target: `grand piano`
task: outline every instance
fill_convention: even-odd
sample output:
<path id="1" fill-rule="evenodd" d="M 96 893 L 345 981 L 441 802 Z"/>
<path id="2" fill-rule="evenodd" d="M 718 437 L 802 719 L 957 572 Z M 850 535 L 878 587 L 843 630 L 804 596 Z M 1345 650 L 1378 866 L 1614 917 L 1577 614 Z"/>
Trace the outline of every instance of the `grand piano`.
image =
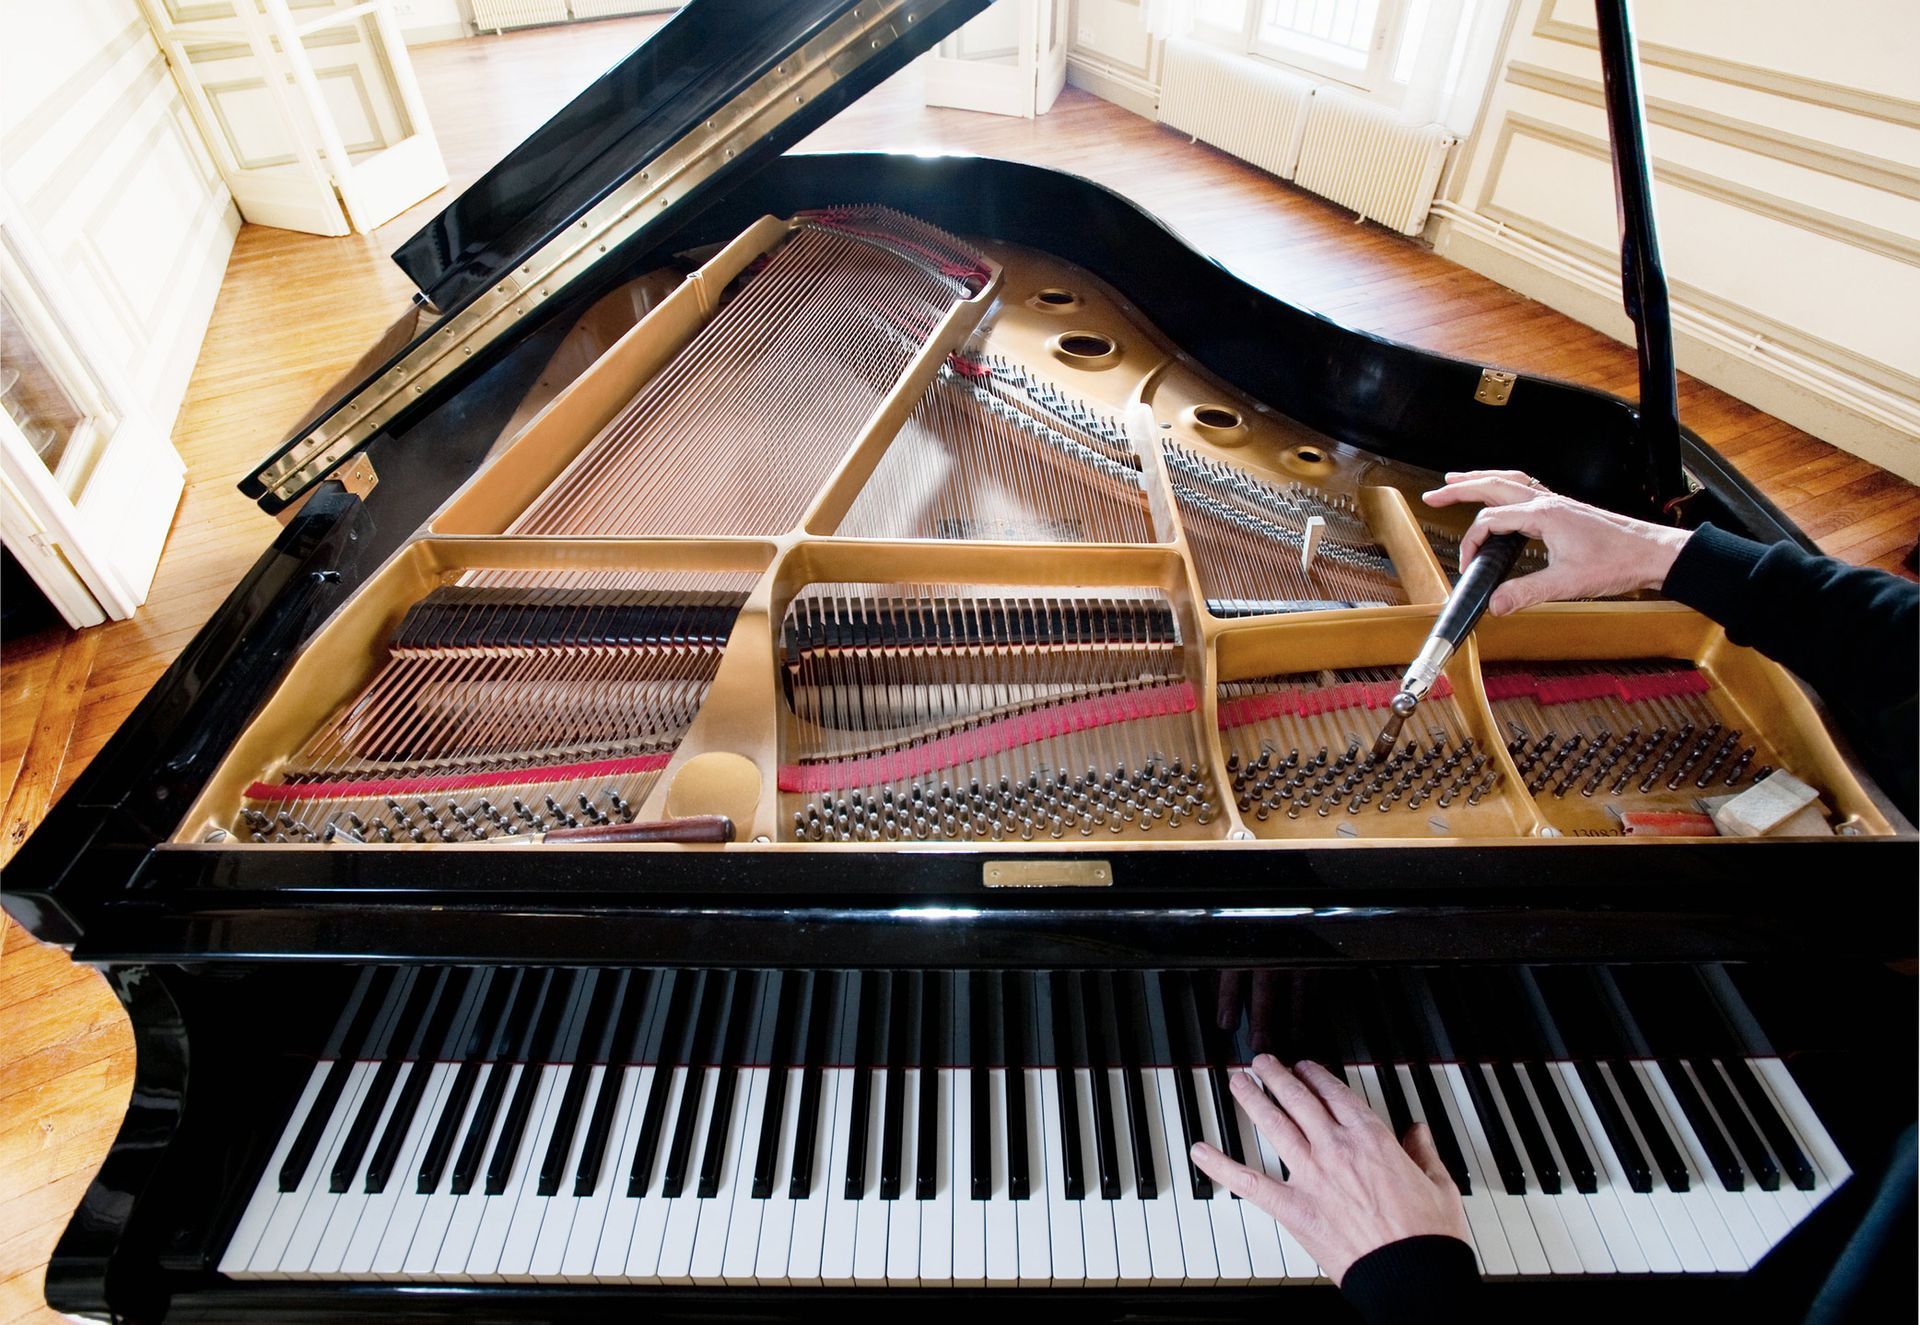
<path id="1" fill-rule="evenodd" d="M 1464 1197 L 1494 1314 L 1733 1311 L 1797 1319 L 1855 1227 L 1913 1105 L 1916 837 L 1797 682 L 1686 609 L 1654 599 L 1556 605 L 1485 623 L 1386 760 L 1366 754 L 1386 697 L 1448 594 L 1463 524 L 1417 502 L 1442 469 L 1513 466 L 1621 512 L 1807 541 L 1676 416 L 1671 345 L 1625 6 L 1599 4 L 1630 308 L 1640 331 L 1640 403 L 1360 334 L 1248 287 L 1125 199 L 1074 176 L 1008 161 L 786 150 L 983 6 L 979 0 L 695 0 L 394 254 L 420 292 L 388 335 L 244 484 L 284 530 L 14 860 L 4 902 L 24 926 L 103 971 L 132 1018 L 139 1056 L 127 1119 L 50 1263 L 46 1297 L 58 1310 L 108 1320 L 630 1319 L 638 1312 L 747 1316 L 968 1302 L 1109 1318 L 1329 1317 L 1344 1309 L 1304 1248 L 1186 1164 L 1197 1138 L 1282 1174 L 1224 1085 L 1256 1051 L 1332 1066 L 1396 1129 L 1426 1120 Z M 1790 836 L 1703 837 L 1699 807 L 1787 770 L 1819 796 Z"/>

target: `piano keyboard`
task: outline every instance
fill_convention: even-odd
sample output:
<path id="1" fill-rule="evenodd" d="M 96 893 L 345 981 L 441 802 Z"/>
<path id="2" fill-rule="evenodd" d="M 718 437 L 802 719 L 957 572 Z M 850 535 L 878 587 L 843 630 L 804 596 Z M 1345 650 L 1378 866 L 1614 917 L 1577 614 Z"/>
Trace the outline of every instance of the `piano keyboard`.
<path id="1" fill-rule="evenodd" d="M 217 1266 L 234 1279 L 820 1286 L 1227 1286 L 1317 1280 L 1321 1272 L 1303 1248 L 1264 1214 L 1211 1184 L 1186 1159 L 1200 1138 L 1283 1179 L 1283 1163 L 1232 1100 L 1229 1074 L 1261 1048 L 1329 1063 L 1397 1131 L 1426 1120 L 1464 1197 L 1476 1258 L 1489 1276 L 1736 1273 L 1753 1266 L 1849 1174 L 1848 1166 L 1779 1057 L 1767 1050 L 1724 972 L 1547 969 L 1457 973 L 895 972 L 364 968 L 280 1131 Z"/>

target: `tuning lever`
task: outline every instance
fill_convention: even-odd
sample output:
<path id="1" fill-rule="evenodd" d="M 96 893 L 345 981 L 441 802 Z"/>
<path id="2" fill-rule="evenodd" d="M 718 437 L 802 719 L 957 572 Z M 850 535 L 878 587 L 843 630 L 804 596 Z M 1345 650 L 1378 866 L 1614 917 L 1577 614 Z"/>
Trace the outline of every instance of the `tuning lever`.
<path id="1" fill-rule="evenodd" d="M 720 815 L 696 815 L 654 822 L 611 823 L 550 830 L 543 834 L 491 839 L 495 841 L 598 845 L 646 843 L 715 844 L 731 842 L 736 834 L 731 818 Z"/>
<path id="2" fill-rule="evenodd" d="M 1490 535 L 1463 571 L 1419 653 L 1407 669 L 1390 704 L 1391 713 L 1371 753 L 1376 761 L 1390 754 L 1408 718 L 1433 687 L 1448 662 L 1485 613 L 1495 589 L 1510 573 L 1526 541 L 1525 535 L 1515 532 Z"/>

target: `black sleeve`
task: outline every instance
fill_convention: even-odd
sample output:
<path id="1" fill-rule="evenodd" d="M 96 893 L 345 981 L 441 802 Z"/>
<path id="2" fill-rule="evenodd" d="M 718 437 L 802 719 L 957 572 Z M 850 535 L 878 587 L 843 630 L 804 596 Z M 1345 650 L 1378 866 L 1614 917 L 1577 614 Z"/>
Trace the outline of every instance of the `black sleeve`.
<path id="1" fill-rule="evenodd" d="M 1340 1284 L 1340 1291 L 1369 1325 L 1397 1325 L 1401 1322 L 1418 1322 L 1422 1325 L 1463 1325 L 1480 1319 L 1481 1284 L 1473 1251 L 1464 1241 L 1444 1235 L 1422 1235 L 1391 1243 L 1366 1254 L 1352 1264 Z"/>
<path id="2" fill-rule="evenodd" d="M 1809 553 L 1789 542 L 1767 545 L 1740 538 L 1706 523 L 1688 540 L 1665 581 L 1663 592 L 1720 623 L 1734 643 L 1749 646 L 1787 667 L 1819 693 L 1877 780 L 1912 820 L 1916 814 L 1916 752 L 1920 747 L 1920 585 L 1892 574 Z"/>

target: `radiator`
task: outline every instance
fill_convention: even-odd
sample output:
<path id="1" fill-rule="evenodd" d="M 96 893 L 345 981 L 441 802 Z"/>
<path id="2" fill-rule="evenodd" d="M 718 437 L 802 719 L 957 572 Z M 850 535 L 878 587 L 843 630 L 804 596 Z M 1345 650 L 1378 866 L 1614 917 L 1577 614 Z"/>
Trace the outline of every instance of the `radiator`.
<path id="1" fill-rule="evenodd" d="M 570 17 L 567 0 L 471 0 L 473 22 L 476 29 L 483 31 L 498 31 L 540 24 L 564 22 Z"/>
<path id="2" fill-rule="evenodd" d="M 1440 124 L 1406 125 L 1380 106 L 1322 87 L 1312 97 L 1293 178 L 1297 184 L 1392 229 L 1407 235 L 1418 234 L 1424 226 L 1446 157 L 1455 140 Z"/>
<path id="3" fill-rule="evenodd" d="M 1285 179 L 1293 178 L 1315 85 L 1306 79 L 1188 39 L 1172 38 L 1165 43 L 1158 120 Z"/>

